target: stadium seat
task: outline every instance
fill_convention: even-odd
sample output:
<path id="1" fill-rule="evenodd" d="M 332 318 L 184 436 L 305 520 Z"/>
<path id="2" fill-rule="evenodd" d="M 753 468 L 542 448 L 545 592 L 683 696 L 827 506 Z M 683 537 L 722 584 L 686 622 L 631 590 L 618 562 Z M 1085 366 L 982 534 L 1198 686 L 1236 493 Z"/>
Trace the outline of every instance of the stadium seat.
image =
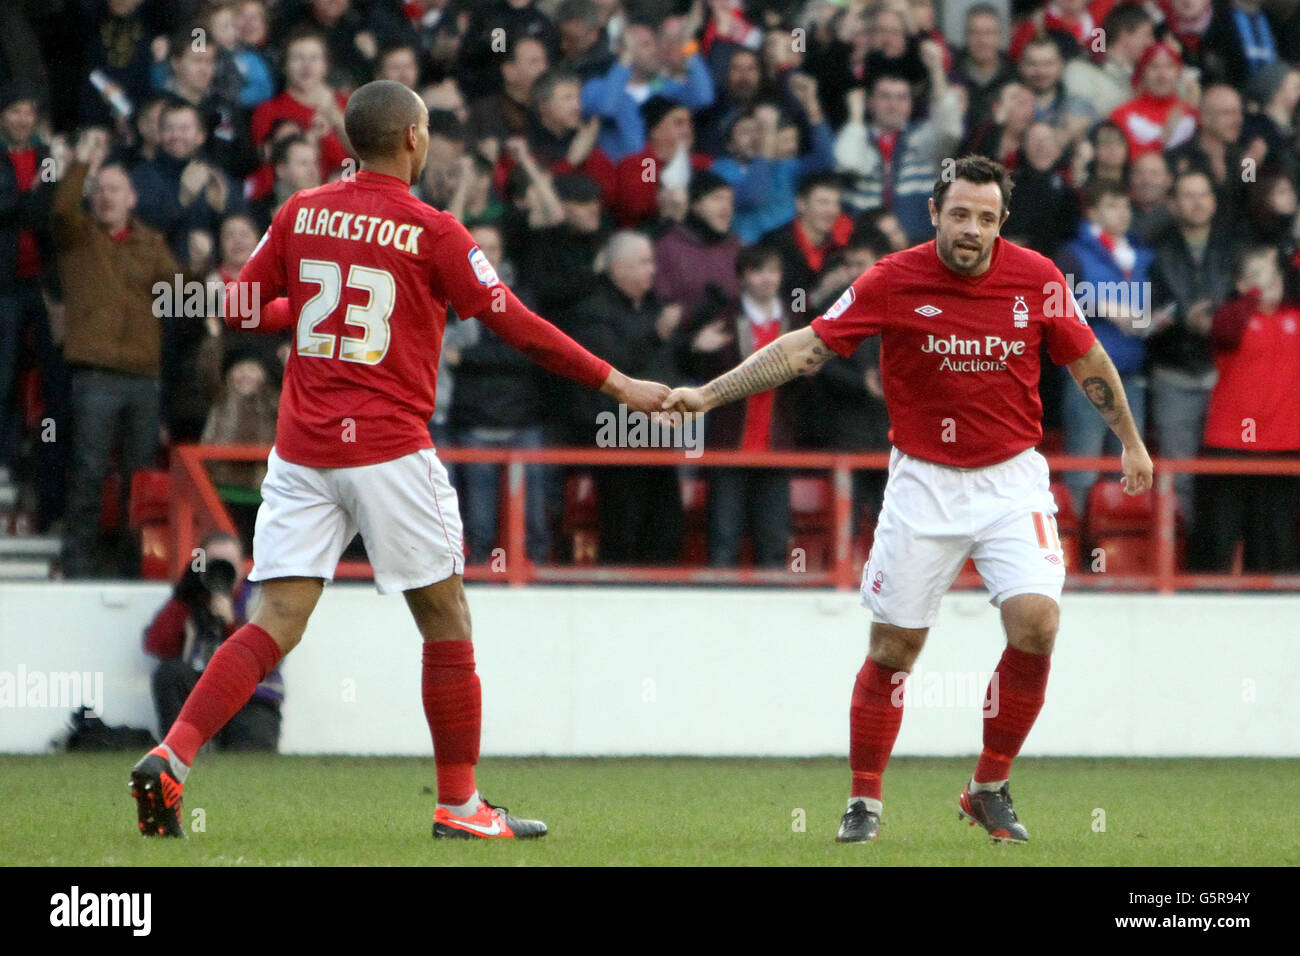
<path id="1" fill-rule="evenodd" d="M 168 558 L 168 530 L 166 524 L 154 522 L 144 525 L 141 529 L 141 578 L 149 580 L 169 580 L 171 576 Z"/>
<path id="2" fill-rule="evenodd" d="M 823 476 L 803 476 L 791 478 L 790 486 L 791 525 L 792 535 L 791 548 L 803 550 L 807 571 L 823 571 L 830 565 L 833 539 L 832 528 L 831 489 L 830 480 Z"/>
<path id="3" fill-rule="evenodd" d="M 1058 534 L 1068 570 L 1079 570 L 1081 560 L 1081 523 L 1068 488 L 1064 483 L 1055 481 L 1049 486 L 1057 505 L 1056 519 Z"/>
<path id="4" fill-rule="evenodd" d="M 170 475 L 167 471 L 142 469 L 133 473 L 132 477 L 129 500 L 129 518 L 130 526 L 134 531 L 149 523 L 161 522 L 166 523 L 170 518 Z"/>
<path id="5" fill-rule="evenodd" d="M 1154 567 L 1154 512 L 1153 495 L 1149 492 L 1135 496 L 1127 495 L 1118 481 L 1103 477 L 1094 484 L 1089 493 L 1085 518 L 1085 534 L 1087 551 L 1085 563 L 1090 569 L 1094 561 L 1093 553 L 1099 548 L 1104 554 L 1104 572 L 1114 574 L 1150 573 Z"/>
<path id="6" fill-rule="evenodd" d="M 1092 551 L 1099 549 L 1104 553 L 1104 572 L 1112 574 L 1145 574 L 1153 571 L 1154 559 L 1150 538 L 1145 535 L 1122 533 L 1105 535 L 1092 539 L 1092 548 L 1089 553 L 1089 565 L 1092 565 Z"/>
<path id="7" fill-rule="evenodd" d="M 685 523 L 681 564 L 688 566 L 706 566 L 708 562 L 707 506 L 708 490 L 707 479 L 696 477 L 681 479 L 681 494 Z"/>
<path id="8" fill-rule="evenodd" d="M 599 526 L 595 480 L 589 471 L 574 471 L 567 475 L 564 484 L 564 503 L 562 519 L 562 534 L 571 544 L 574 564 L 588 565 L 596 563 L 598 550 Z"/>
<path id="9" fill-rule="evenodd" d="M 1123 533 L 1148 535 L 1152 529 L 1154 517 L 1154 506 L 1153 495 L 1149 492 L 1134 496 L 1127 495 L 1117 480 L 1103 478 L 1093 485 L 1088 498 L 1086 515 L 1088 536 L 1093 539 L 1106 534 Z"/>

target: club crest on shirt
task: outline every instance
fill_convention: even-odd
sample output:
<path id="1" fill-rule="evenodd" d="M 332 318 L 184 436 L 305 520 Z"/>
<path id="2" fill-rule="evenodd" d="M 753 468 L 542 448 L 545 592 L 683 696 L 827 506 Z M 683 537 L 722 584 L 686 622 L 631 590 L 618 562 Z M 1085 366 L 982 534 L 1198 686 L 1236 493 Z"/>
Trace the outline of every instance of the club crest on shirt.
<path id="1" fill-rule="evenodd" d="M 826 312 L 823 317 L 826 320 L 833 320 L 842 314 L 855 301 L 855 294 L 852 286 L 846 288 L 842 294 Z"/>
<path id="2" fill-rule="evenodd" d="M 490 287 L 497 284 L 499 280 L 495 270 L 479 247 L 475 245 L 468 254 L 468 258 L 477 279 L 482 285 Z"/>
<path id="3" fill-rule="evenodd" d="M 1029 308 L 1023 295 L 1016 295 L 1013 307 L 1013 319 L 1015 328 L 1027 328 L 1029 320 Z"/>

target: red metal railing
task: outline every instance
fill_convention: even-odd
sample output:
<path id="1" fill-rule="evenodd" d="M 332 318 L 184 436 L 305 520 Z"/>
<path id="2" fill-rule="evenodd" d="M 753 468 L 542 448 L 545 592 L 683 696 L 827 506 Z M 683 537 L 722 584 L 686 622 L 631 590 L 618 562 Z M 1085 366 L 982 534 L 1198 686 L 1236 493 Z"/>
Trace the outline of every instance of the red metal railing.
<path id="1" fill-rule="evenodd" d="M 679 451 L 570 448 L 532 450 L 439 448 L 439 458 L 447 463 L 497 463 L 506 468 L 507 488 L 504 520 L 506 568 L 503 573 L 484 565 L 466 567 L 466 580 L 504 580 L 513 587 L 530 583 L 715 584 L 813 586 L 857 589 L 862 566 L 852 552 L 852 471 L 887 469 L 888 453 L 842 454 L 815 452 L 706 452 L 689 460 Z M 827 570 L 792 571 L 744 568 L 723 569 L 689 566 L 651 567 L 534 564 L 525 557 L 525 468 L 527 464 L 576 466 L 629 465 L 633 466 L 764 467 L 831 473 L 831 563 Z M 1172 484 L 1175 473 L 1214 474 L 1300 474 L 1300 460 L 1237 458 L 1156 461 L 1154 490 L 1155 558 L 1152 572 L 1117 574 L 1067 574 L 1067 588 L 1110 590 L 1153 589 L 1163 594 L 1181 590 L 1300 590 L 1300 574 L 1254 574 L 1179 573 L 1176 567 L 1176 500 Z M 235 533 L 235 527 L 203 465 L 207 460 L 264 461 L 270 449 L 263 446 L 190 445 L 173 448 L 171 518 L 173 560 L 178 573 L 205 532 L 217 528 Z M 1052 472 L 1075 470 L 1118 472 L 1118 459 L 1047 456 Z M 369 563 L 344 561 L 337 567 L 336 578 L 370 578 Z M 979 576 L 964 570 L 954 586 L 958 588 L 981 587 Z"/>

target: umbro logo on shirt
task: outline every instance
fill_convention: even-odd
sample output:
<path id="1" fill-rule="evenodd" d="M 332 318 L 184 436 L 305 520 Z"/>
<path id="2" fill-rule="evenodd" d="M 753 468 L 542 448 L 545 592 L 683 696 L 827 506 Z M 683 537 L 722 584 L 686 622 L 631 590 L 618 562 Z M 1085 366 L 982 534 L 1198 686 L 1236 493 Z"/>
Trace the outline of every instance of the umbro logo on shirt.
<path id="1" fill-rule="evenodd" d="M 927 304 L 913 310 L 917 313 L 928 318 L 940 314 L 942 310 L 932 305 Z"/>

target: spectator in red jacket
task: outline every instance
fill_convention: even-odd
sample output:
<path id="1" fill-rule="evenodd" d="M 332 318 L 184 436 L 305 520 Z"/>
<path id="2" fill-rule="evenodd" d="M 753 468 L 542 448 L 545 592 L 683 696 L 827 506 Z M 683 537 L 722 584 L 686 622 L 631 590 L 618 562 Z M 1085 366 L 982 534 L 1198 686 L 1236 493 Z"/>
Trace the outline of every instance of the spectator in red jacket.
<path id="1" fill-rule="evenodd" d="M 152 687 L 159 724 L 163 729 L 172 725 L 216 648 L 246 621 L 248 596 L 244 578 L 244 554 L 238 538 L 220 530 L 207 535 L 200 544 L 199 553 L 177 582 L 172 596 L 155 615 L 144 634 L 144 651 L 161 660 L 152 677 Z M 283 680 L 275 669 L 258 686 L 249 702 L 234 716 L 215 739 L 224 750 L 275 750 L 278 746 L 281 721 L 280 706 L 283 700 Z"/>
<path id="2" fill-rule="evenodd" d="M 616 166 L 616 191 L 611 205 L 614 219 L 621 228 L 632 228 L 653 222 L 658 214 L 658 187 L 662 185 L 674 188 L 687 186 L 693 170 L 709 169 L 713 159 L 706 154 L 692 151 L 694 137 L 691 113 L 684 105 L 656 93 L 639 107 L 646 131 L 647 146 L 641 151 L 623 158 Z"/>
<path id="3" fill-rule="evenodd" d="M 1179 98 L 1178 87 L 1183 61 L 1179 53 L 1168 43 L 1158 42 L 1149 46 L 1139 59 L 1133 74 L 1132 82 L 1137 94 L 1134 98 L 1116 109 L 1110 118 L 1123 129 L 1129 142 L 1131 158 L 1135 159 L 1145 153 L 1171 149 L 1189 140 L 1195 133 L 1199 117 L 1197 107 Z"/>
<path id="4" fill-rule="evenodd" d="M 346 96 L 331 89 L 325 82 L 328 60 L 325 41 L 319 33 L 305 30 L 292 33 L 285 47 L 285 66 L 286 88 L 282 93 L 260 105 L 253 113 L 251 132 L 254 146 L 260 148 L 278 120 L 289 119 L 297 123 L 307 135 L 319 142 L 322 181 L 327 180 L 349 157 L 343 122 L 343 113 L 347 100 Z"/>
<path id="5" fill-rule="evenodd" d="M 1219 377 L 1209 401 L 1203 453 L 1210 456 L 1249 456 L 1296 459 L 1300 454 L 1300 306 L 1283 299 L 1284 282 L 1275 247 L 1257 245 L 1242 255 L 1237 271 L 1237 298 L 1222 305 L 1215 314 L 1211 331 Z M 1193 560 L 1202 569 L 1228 571 L 1238 539 L 1244 542 L 1243 571 L 1300 571 L 1300 549 L 1297 542 L 1297 519 L 1300 514 L 1300 475 L 1203 475 L 1198 484 L 1198 536 Z"/>

